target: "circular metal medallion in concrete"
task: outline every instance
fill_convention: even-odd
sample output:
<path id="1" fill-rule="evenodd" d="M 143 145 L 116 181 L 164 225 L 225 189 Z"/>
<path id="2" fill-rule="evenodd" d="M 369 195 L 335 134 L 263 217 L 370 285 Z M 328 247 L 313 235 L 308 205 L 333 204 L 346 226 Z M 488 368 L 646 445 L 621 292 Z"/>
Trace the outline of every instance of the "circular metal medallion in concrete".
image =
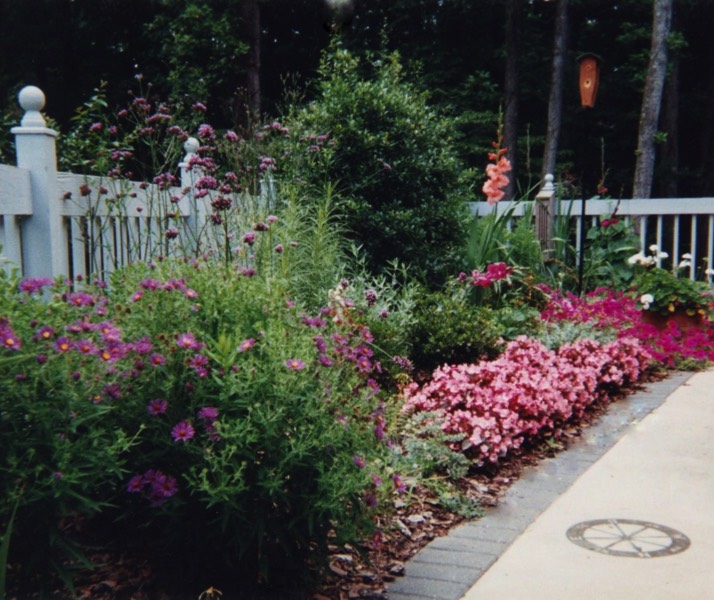
<path id="1" fill-rule="evenodd" d="M 584 548 L 606 555 L 622 557 L 651 558 L 673 555 L 685 551 L 690 545 L 690 539 L 682 533 L 669 527 L 650 522 L 628 519 L 600 519 L 581 522 L 569 528 L 566 534 L 570 541 Z"/>

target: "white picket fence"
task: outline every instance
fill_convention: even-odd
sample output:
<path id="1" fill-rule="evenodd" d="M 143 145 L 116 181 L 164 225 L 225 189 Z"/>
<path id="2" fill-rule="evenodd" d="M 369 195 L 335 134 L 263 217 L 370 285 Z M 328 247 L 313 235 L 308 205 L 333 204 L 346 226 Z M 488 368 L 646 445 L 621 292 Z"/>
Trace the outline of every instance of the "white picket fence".
<path id="1" fill-rule="evenodd" d="M 714 198 L 623 199 L 619 200 L 595 197 L 588 199 L 556 199 L 552 175 L 546 175 L 543 186 L 535 201 L 501 202 L 492 206 L 484 202 L 471 203 L 471 213 L 483 216 L 491 214 L 502 215 L 509 212 L 513 220 L 528 214 L 537 214 L 539 208 L 569 219 L 574 248 L 579 249 L 581 245 L 581 236 L 589 227 L 597 226 L 616 211 L 617 218 L 639 230 L 641 252 L 648 255 L 650 246 L 657 246 L 660 252 L 668 253 L 667 265 L 675 268 L 687 254 L 694 268 L 687 270 L 691 279 L 697 278 L 712 282 L 713 276 L 706 272 L 714 267 Z M 662 266 L 661 255 L 657 263 Z"/>
<path id="2" fill-rule="evenodd" d="M 187 235 L 182 239 L 189 244 L 205 226 L 210 213 L 209 198 L 197 199 L 191 194 L 192 182 L 197 175 L 188 168 L 189 159 L 199 146 L 192 137 L 185 143 L 186 157 L 177 167 L 181 174 L 181 187 L 163 191 L 156 184 L 141 184 L 124 180 L 101 179 L 57 171 L 56 132 L 48 128 L 41 112 L 45 99 L 41 90 L 31 86 L 20 91 L 19 102 L 25 112 L 20 125 L 12 129 L 16 144 L 17 166 L 0 165 L 0 259 L 5 269 L 18 268 L 24 277 L 104 278 L 119 266 L 164 253 L 157 245 L 165 243 L 163 236 L 157 235 L 166 225 L 166 215 L 155 210 L 157 197 L 168 194 L 180 197 L 171 209 L 177 213 Z M 692 264 L 712 265 L 714 257 L 714 198 L 683 198 L 673 199 L 622 200 L 618 207 L 618 217 L 629 220 L 638 220 L 643 251 L 653 243 L 670 254 L 675 265 L 684 253 L 692 254 Z M 564 200 L 554 203 L 553 176 L 546 176 L 543 187 L 537 198 L 538 206 L 550 205 L 574 220 L 575 244 L 579 248 L 582 200 Z M 611 214 L 615 207 L 613 200 L 591 199 L 586 201 L 584 214 L 588 224 L 595 224 L 600 216 Z M 505 201 L 491 207 L 484 202 L 473 202 L 472 212 L 481 215 L 508 210 L 512 206 Z M 513 218 L 521 216 L 532 207 L 532 202 L 519 202 L 513 208 Z M 93 193 L 85 194 L 87 183 Z M 103 194 L 96 192 L 103 187 L 108 191 Z"/>

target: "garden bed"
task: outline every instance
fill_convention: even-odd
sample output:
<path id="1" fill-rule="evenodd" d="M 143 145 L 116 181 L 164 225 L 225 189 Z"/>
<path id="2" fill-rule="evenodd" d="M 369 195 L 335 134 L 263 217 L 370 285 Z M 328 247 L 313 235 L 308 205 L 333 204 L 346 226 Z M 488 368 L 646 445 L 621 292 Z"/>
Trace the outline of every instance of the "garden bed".
<path id="1" fill-rule="evenodd" d="M 224 600 L 235 598 L 254 600 L 282 599 L 347 600 L 358 598 L 386 598 L 387 585 L 404 574 L 406 562 L 433 539 L 447 535 L 451 529 L 468 519 L 462 515 L 444 508 L 432 491 L 422 485 L 411 490 L 408 504 L 397 501 L 394 512 L 379 525 L 383 534 L 377 546 L 367 539 L 362 545 L 331 546 L 329 562 L 324 579 L 314 590 L 267 591 L 263 596 L 254 591 L 247 596 L 237 596 L 220 582 L 213 582 L 216 590 L 222 591 Z M 607 412 L 610 404 L 638 391 L 644 383 L 663 379 L 665 374 L 650 371 L 638 384 L 622 389 L 617 396 L 600 400 L 588 406 L 579 419 L 573 420 L 563 427 L 557 440 L 538 438 L 509 453 L 508 457 L 498 463 L 472 469 L 457 485 L 463 496 L 475 500 L 483 510 L 495 507 L 505 492 L 527 469 L 537 466 L 540 461 L 554 456 L 578 442 L 583 432 Z M 198 597 L 199 592 L 188 594 L 172 587 L 172 582 L 181 580 L 180 574 L 158 568 L 156 557 L 142 555 L 141 547 L 126 549 L 110 548 L 90 557 L 99 567 L 83 573 L 76 580 L 77 598 L 89 600 L 152 600 L 156 599 L 175 600 Z M 89 541 L 101 539 L 101 532 L 92 531 Z M 21 600 L 10 589 L 8 599 Z M 57 590 L 57 598 L 63 593 Z"/>

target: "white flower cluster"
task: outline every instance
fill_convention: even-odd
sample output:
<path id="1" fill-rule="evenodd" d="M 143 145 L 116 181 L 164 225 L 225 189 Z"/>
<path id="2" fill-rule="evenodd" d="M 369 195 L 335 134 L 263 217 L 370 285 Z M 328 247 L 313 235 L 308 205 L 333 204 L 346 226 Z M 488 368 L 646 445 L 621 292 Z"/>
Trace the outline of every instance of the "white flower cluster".
<path id="1" fill-rule="evenodd" d="M 648 294 L 643 294 L 640 298 L 640 302 L 642 305 L 644 310 L 648 310 L 650 306 L 654 301 L 654 297 L 652 294 L 646 293 Z"/>
<path id="2" fill-rule="evenodd" d="M 660 261 L 669 257 L 668 253 L 660 251 L 657 245 L 652 245 L 648 248 L 652 255 L 647 256 L 641 251 L 627 259 L 628 264 L 633 265 L 638 265 L 647 267 L 655 265 Z"/>

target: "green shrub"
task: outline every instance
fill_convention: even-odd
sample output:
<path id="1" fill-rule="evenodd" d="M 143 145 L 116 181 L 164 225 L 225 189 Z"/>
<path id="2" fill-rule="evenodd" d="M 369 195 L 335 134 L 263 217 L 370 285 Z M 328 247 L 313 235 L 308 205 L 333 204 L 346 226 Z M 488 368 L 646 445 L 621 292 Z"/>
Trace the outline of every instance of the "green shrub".
<path id="1" fill-rule="evenodd" d="M 321 65 L 317 99 L 290 117 L 290 132 L 304 139 L 321 133 L 326 141 L 315 149 L 322 159 L 291 175 L 310 183 L 335 182 L 344 200 L 345 225 L 352 240 L 364 247 L 372 271 L 380 271 L 393 259 L 412 266 L 432 285 L 444 280 L 447 273 L 455 269 L 465 234 L 467 196 L 461 181 L 462 168 L 453 149 L 450 122 L 436 113 L 428 104 L 425 97 L 406 82 L 397 55 L 392 55 L 372 62 L 367 76 L 363 75 L 358 59 L 342 48 L 336 47 L 326 54 Z"/>
<path id="2" fill-rule="evenodd" d="M 496 324 L 493 310 L 488 307 L 476 305 L 468 301 L 465 294 L 449 290 L 444 292 L 435 292 L 423 295 L 416 309 L 416 323 L 412 330 L 412 352 L 411 357 L 417 371 L 425 370 L 430 371 L 443 364 L 457 364 L 477 361 L 481 358 L 492 358 L 499 353 L 501 329 Z"/>

